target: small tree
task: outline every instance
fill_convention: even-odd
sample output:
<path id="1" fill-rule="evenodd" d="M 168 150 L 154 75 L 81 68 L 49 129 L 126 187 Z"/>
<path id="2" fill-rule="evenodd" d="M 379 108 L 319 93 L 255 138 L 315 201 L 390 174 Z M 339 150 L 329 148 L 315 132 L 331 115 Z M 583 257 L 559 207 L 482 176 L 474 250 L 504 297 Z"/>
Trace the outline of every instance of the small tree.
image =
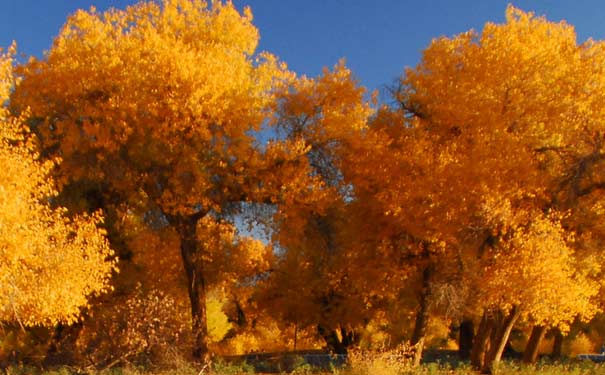
<path id="1" fill-rule="evenodd" d="M 12 117 L 4 106 L 0 110 L 0 167 L 2 171 L 0 178 L 0 322 L 24 326 L 45 325 L 51 326 L 59 322 L 72 323 L 78 320 L 82 309 L 88 305 L 89 298 L 109 290 L 111 274 L 115 269 L 115 262 L 101 226 L 103 221 L 100 214 L 70 218 L 64 208 L 51 208 L 49 201 L 57 194 L 49 172 L 54 165 L 53 161 L 39 162 L 35 145 L 21 117 Z M 12 51 L 0 57 L 0 102 L 6 103 L 13 82 Z"/>

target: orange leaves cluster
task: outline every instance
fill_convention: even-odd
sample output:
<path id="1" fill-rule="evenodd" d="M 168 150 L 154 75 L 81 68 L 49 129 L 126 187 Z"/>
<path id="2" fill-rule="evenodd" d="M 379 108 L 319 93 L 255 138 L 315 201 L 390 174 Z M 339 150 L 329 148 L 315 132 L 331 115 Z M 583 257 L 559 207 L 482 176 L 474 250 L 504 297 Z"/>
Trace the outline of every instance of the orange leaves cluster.
<path id="1" fill-rule="evenodd" d="M 275 231 L 273 238 L 282 250 L 277 254 L 275 268 L 266 281 L 261 284 L 261 306 L 279 321 L 293 325 L 299 329 L 315 329 L 318 324 L 328 331 L 341 328 L 347 329 L 359 324 L 367 315 L 368 311 L 358 290 L 364 280 L 349 277 L 354 268 L 366 269 L 362 264 L 347 261 L 353 254 L 344 230 L 348 223 L 347 202 L 351 200 L 352 185 L 344 171 L 355 166 L 350 164 L 352 153 L 361 148 L 362 136 L 367 127 L 367 119 L 373 112 L 371 105 L 365 98 L 365 89 L 358 84 L 351 71 L 341 62 L 331 70 L 326 69 L 318 78 L 299 77 L 277 93 L 274 121 L 278 134 L 299 147 L 302 152 L 297 167 L 306 173 L 307 189 L 286 189 L 286 193 L 278 203 L 278 211 L 274 217 Z"/>
<path id="2" fill-rule="evenodd" d="M 233 286 L 239 282 L 245 282 L 246 278 L 253 277 L 267 271 L 273 255 L 271 247 L 254 238 L 239 235 L 234 225 L 225 221 L 221 221 L 210 217 L 205 217 L 198 223 L 197 234 L 201 247 L 197 255 L 201 264 L 203 263 L 206 273 L 207 283 L 218 289 L 226 289 Z"/>
<path id="3" fill-rule="evenodd" d="M 340 61 L 332 71 L 324 69 L 323 74 L 315 79 L 304 77 L 297 79 L 285 90 L 278 93 L 278 111 L 281 116 L 276 121 L 295 135 L 319 138 L 322 137 L 335 140 L 344 137 L 338 137 L 339 133 L 353 136 L 354 132 L 365 128 L 367 119 L 372 112 L 371 106 L 364 101 L 365 88 L 357 84 L 351 71 L 344 66 L 344 61 Z"/>

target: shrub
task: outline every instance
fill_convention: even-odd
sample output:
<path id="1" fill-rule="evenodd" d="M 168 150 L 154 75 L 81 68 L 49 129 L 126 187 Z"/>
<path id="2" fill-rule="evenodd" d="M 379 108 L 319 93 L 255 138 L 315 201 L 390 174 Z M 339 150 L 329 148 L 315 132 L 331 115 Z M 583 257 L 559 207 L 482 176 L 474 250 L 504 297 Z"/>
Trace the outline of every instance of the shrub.
<path id="1" fill-rule="evenodd" d="M 392 350 L 353 351 L 348 354 L 349 368 L 346 375 L 365 375 L 369 374 L 378 375 L 398 375 L 412 369 L 412 349 L 408 344 L 404 344 Z"/>
<path id="2" fill-rule="evenodd" d="M 187 330 L 184 322 L 178 317 L 189 316 L 178 311 L 178 306 L 174 300 L 162 292 L 153 290 L 146 293 L 139 285 L 133 294 L 129 296 L 121 303 L 117 303 L 115 297 L 113 306 L 105 306 L 95 313 L 93 317 L 85 322 L 76 344 L 76 350 L 83 354 L 85 361 L 97 368 L 111 367 L 121 363 L 141 364 L 145 365 L 162 363 L 173 358 L 165 358 L 174 354 L 175 349 L 184 345 Z"/>

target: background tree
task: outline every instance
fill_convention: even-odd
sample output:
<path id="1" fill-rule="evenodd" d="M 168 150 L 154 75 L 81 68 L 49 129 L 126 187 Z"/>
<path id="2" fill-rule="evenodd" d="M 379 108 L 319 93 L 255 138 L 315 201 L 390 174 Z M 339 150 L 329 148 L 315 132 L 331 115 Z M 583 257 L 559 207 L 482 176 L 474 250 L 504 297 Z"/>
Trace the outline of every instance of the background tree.
<path id="1" fill-rule="evenodd" d="M 301 330 L 315 329 L 331 351 L 344 354 L 349 346 L 358 342 L 358 329 L 368 322 L 373 309 L 363 291 L 363 272 L 356 272 L 352 268 L 364 266 L 360 264 L 351 264 L 348 260 L 351 250 L 348 238 L 343 235 L 348 224 L 348 205 L 353 187 L 343 174 L 343 165 L 349 162 L 348 155 L 350 144 L 363 141 L 362 135 L 368 117 L 372 112 L 370 104 L 365 98 L 365 89 L 359 85 L 342 61 L 331 71 L 325 69 L 322 75 L 314 79 L 300 77 L 278 93 L 274 119 L 279 135 L 291 142 L 302 144 L 305 149 L 305 161 L 309 166 L 309 174 L 322 182 L 316 186 L 316 198 L 312 201 L 297 200 L 279 203 L 279 210 L 273 219 L 275 226 L 274 239 L 280 251 L 270 277 L 264 284 L 263 297 L 269 311 L 280 320 Z"/>

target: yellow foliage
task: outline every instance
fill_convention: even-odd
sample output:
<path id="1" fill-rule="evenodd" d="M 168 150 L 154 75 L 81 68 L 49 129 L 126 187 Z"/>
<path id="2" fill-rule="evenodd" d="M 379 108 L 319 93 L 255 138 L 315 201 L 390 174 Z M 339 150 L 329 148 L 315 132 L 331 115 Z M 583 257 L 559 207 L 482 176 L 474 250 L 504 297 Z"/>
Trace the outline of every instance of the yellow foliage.
<path id="1" fill-rule="evenodd" d="M 390 350 L 356 351 L 349 353 L 348 360 L 351 367 L 351 375 L 364 375 L 368 374 L 383 375 L 396 375 L 413 371 L 413 366 L 411 360 L 413 353 L 413 349 L 404 343 L 394 349 Z"/>
<path id="2" fill-rule="evenodd" d="M 208 296 L 207 307 L 207 322 L 209 338 L 211 342 L 218 342 L 222 340 L 232 327 L 232 324 L 228 320 L 228 318 L 222 310 L 223 308 L 223 304 L 221 300 L 211 294 Z"/>
<path id="3" fill-rule="evenodd" d="M 509 229 L 510 234 L 504 236 L 497 245 L 489 250 L 485 257 L 485 267 L 482 274 L 480 295 L 487 306 L 501 308 L 507 310 L 515 306 L 523 311 L 522 315 L 537 325 L 549 325 L 556 326 L 565 331 L 569 330 L 569 325 L 577 316 L 587 321 L 597 312 L 597 306 L 593 303 L 598 291 L 598 285 L 591 277 L 599 268 L 598 264 L 586 265 L 575 260 L 573 247 L 573 237 L 565 230 L 557 217 L 545 217 L 539 213 L 534 212 L 527 215 L 533 219 L 526 225 L 513 225 L 513 229 Z M 498 227 L 502 228 L 502 224 L 495 224 L 494 228 Z"/>
<path id="4" fill-rule="evenodd" d="M 388 328 L 390 322 L 386 318 L 385 313 L 380 312 L 368 323 L 360 333 L 362 337 L 359 346 L 363 349 L 370 349 L 390 347 L 391 339 Z"/>
<path id="5" fill-rule="evenodd" d="M 426 340 L 426 344 L 425 344 L 427 348 L 450 349 L 452 345 L 456 345 L 457 350 L 457 343 L 453 342 L 448 337 L 450 333 L 450 328 L 451 322 L 445 319 L 440 319 L 436 317 L 433 319 L 431 319 L 427 328 Z"/>
<path id="6" fill-rule="evenodd" d="M 262 167 L 251 132 L 259 130 L 273 97 L 272 88 L 283 78 L 289 77 L 284 68 L 269 54 L 254 55 L 259 33 L 251 23 L 250 11 L 240 15 L 231 3 L 214 2 L 210 5 L 200 0 L 166 0 L 162 2 L 142 2 L 122 10 L 116 9 L 103 13 L 79 11 L 70 17 L 44 60 L 33 59 L 19 70 L 23 79 L 12 98 L 14 108 L 30 108 L 32 117 L 38 119 L 45 150 L 57 147 L 64 160 L 61 166 L 62 183 L 82 178 L 105 179 L 113 188 L 131 195 L 140 193 L 140 189 L 166 213 L 188 215 L 196 212 L 199 208 L 221 210 L 223 201 L 241 195 L 248 187 L 244 172 Z"/>
<path id="7" fill-rule="evenodd" d="M 222 344 L 222 351 L 232 355 L 238 355 L 259 352 L 277 352 L 289 349 L 287 345 L 287 340 L 283 332 L 275 321 L 265 321 L 257 323 L 253 328 L 244 331 Z"/>
<path id="8" fill-rule="evenodd" d="M 59 322 L 72 323 L 78 320 L 83 307 L 88 306 L 89 298 L 109 290 L 111 274 L 115 269 L 115 261 L 111 259 L 113 255 L 102 228 L 103 219 L 100 213 L 70 218 L 64 208 L 51 208 L 49 203 L 56 194 L 53 182 L 48 176 L 53 163 L 39 161 L 34 145 L 22 118 L 12 117 L 5 108 L 0 108 L 0 167 L 2 171 L 0 178 L 0 278 L 0 320 L 14 322 L 25 326 L 44 325 L 53 325 Z M 5 102 L 13 83 L 12 74 L 12 53 L 0 56 L 0 102 Z"/>
<path id="9" fill-rule="evenodd" d="M 375 109 L 343 62 L 314 79 L 294 77 L 272 54 L 256 53 L 259 36 L 248 8 L 241 13 L 230 3 L 189 0 L 142 2 L 123 10 L 79 11 L 69 18 L 48 54 L 19 68 L 20 83 L 13 82 L 11 53 L 0 59 L 0 101 L 9 100 L 16 117 L 0 109 L 0 165 L 5 172 L 0 179 L 0 318 L 28 325 L 75 321 L 89 297 L 108 290 L 109 275 L 115 267 L 99 214 L 69 218 L 64 209 L 48 207 L 57 191 L 47 175 L 56 169 L 60 188 L 76 181 L 102 183 L 125 207 L 134 201 L 161 216 L 162 228 L 151 228 L 127 207 L 122 218 L 127 247 L 135 252 L 133 264 L 142 267 L 146 286 L 177 285 L 174 297 L 185 291 L 177 262 L 184 261 L 192 296 L 205 303 L 205 287 L 220 293 L 251 280 L 259 289 L 259 305 L 278 320 L 263 322 L 222 344 L 234 353 L 283 349 L 290 341 L 273 339 L 294 325 L 296 330 L 357 328 L 366 324 L 366 335 L 376 342 L 389 338 L 382 326 L 386 300 L 458 292 L 447 302 L 468 300 L 468 312 L 518 309 L 526 322 L 568 329 L 574 318 L 589 319 L 595 314 L 605 228 L 602 220 L 605 153 L 605 42 L 577 43 L 574 28 L 507 7 L 505 24 L 487 23 L 482 31 L 434 39 L 416 68 L 406 70 L 393 97 L 400 107 Z M 223 218 L 235 205 L 260 203 L 274 207 L 275 239 L 281 252 L 255 239 L 241 236 L 234 225 Z M 127 347 L 149 347 L 154 318 L 144 314 L 176 301 L 159 292 L 130 298 L 124 310 L 144 315 L 109 330 L 134 330 L 132 341 L 118 343 Z M 207 306 L 209 334 L 220 342 L 231 328 L 219 298 L 210 296 Z M 253 136 L 266 124 L 286 134 L 261 148 Z M 23 124 L 27 118 L 50 162 L 39 161 L 31 138 Z M 367 372 L 388 373 L 402 369 L 382 358 Z M 436 337 L 446 334 L 444 320 L 432 326 Z M 193 327 L 199 327 L 203 308 L 193 311 Z M 435 269 L 421 289 L 418 274 Z M 273 270 L 266 279 L 257 276 Z"/>

